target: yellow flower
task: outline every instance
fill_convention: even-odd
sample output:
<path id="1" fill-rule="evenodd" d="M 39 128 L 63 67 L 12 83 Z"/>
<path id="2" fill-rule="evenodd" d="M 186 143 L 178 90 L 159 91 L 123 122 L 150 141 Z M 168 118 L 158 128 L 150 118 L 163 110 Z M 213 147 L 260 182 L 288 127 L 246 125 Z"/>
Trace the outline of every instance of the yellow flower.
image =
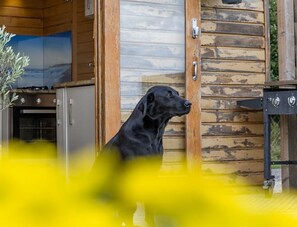
<path id="1" fill-rule="evenodd" d="M 74 170 L 67 180 L 64 169 L 60 167 L 53 156 L 56 152 L 51 145 L 41 143 L 28 145 L 21 143 L 9 144 L 9 153 L 14 155 L 9 158 L 3 158 L 0 162 L 0 226 L 17 227 L 45 227 L 50 226 L 57 227 L 120 226 L 124 220 L 127 227 L 132 219 L 133 209 L 136 203 L 146 204 L 147 214 L 151 213 L 160 226 L 172 226 L 191 227 L 200 226 L 207 227 L 228 226 L 232 227 L 269 226 L 296 226 L 297 222 L 296 215 L 295 194 L 276 196 L 271 199 L 266 199 L 263 193 L 256 193 L 248 191 L 242 191 L 227 184 L 215 176 L 206 177 L 200 172 L 191 172 L 183 171 L 172 173 L 161 172 L 159 163 L 153 159 L 139 160 L 124 164 L 120 163 L 118 158 L 112 156 L 101 156 L 91 173 L 89 161 L 83 157 L 77 157 L 77 164 L 73 165 Z M 42 151 L 42 155 L 36 156 L 36 150 Z M 290 209 L 286 209 L 286 204 L 290 204 Z"/>

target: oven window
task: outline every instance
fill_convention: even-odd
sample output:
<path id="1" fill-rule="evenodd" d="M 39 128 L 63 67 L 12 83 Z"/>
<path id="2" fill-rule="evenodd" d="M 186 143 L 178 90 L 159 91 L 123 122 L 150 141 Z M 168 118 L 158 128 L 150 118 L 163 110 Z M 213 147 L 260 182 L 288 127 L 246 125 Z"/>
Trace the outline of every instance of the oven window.
<path id="1" fill-rule="evenodd" d="M 56 114 L 50 111 L 54 110 L 48 109 L 30 109 L 14 108 L 14 114 L 13 137 L 21 140 L 29 142 L 33 142 L 37 140 L 45 140 L 56 144 Z"/>
<path id="2" fill-rule="evenodd" d="M 22 140 L 30 142 L 36 140 L 46 140 L 55 143 L 56 141 L 56 130 L 55 119 L 54 119 L 50 116 L 45 116 L 33 115 L 27 116 L 22 115 L 19 120 L 20 120 L 19 125 L 19 138 Z"/>

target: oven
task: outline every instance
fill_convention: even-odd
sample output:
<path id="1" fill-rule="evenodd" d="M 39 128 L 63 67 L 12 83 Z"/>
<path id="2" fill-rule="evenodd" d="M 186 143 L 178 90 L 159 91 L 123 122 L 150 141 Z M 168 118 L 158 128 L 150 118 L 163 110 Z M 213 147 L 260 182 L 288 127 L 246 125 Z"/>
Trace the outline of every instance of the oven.
<path id="1" fill-rule="evenodd" d="M 44 140 L 56 144 L 56 97 L 55 93 L 47 91 L 33 91 L 28 89 L 20 91 L 22 92 L 17 91 L 18 98 L 12 107 L 8 108 L 4 114 L 3 112 L 2 121 L 4 126 L 2 129 L 3 138 L 6 138 L 6 140 L 16 139 L 27 142 L 32 142 L 40 140 Z"/>

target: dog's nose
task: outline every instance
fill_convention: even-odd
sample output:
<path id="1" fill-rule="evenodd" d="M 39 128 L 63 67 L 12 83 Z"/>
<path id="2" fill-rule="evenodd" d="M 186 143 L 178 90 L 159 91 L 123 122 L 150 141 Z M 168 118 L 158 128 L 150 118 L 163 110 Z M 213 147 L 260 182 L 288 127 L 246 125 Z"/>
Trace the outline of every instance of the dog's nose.
<path id="1" fill-rule="evenodd" d="M 191 107 L 192 103 L 187 100 L 184 102 L 184 106 L 188 108 Z"/>

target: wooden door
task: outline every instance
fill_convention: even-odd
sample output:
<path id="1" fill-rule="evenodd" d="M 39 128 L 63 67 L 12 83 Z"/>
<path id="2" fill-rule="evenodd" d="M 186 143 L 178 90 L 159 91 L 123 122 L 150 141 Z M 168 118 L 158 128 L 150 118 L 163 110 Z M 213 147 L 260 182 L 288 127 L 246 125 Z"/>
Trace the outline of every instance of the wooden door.
<path id="1" fill-rule="evenodd" d="M 162 84 L 171 86 L 178 90 L 188 99 L 192 102 L 192 111 L 183 119 L 172 119 L 172 123 L 168 125 L 164 141 L 164 150 L 180 153 L 186 151 L 186 157 L 191 166 L 195 163 L 200 163 L 201 159 L 200 126 L 200 82 L 201 78 L 199 53 L 200 37 L 192 38 L 193 19 L 197 19 L 197 26 L 200 27 L 200 0 L 149 0 L 144 1 L 140 0 L 131 1 L 121 0 L 101 0 L 96 2 L 95 22 L 96 67 L 97 139 L 98 144 L 104 144 L 117 132 L 121 124 L 125 120 L 141 97 L 151 85 Z M 197 80 L 193 79 L 195 68 L 193 62 L 197 62 Z"/>

